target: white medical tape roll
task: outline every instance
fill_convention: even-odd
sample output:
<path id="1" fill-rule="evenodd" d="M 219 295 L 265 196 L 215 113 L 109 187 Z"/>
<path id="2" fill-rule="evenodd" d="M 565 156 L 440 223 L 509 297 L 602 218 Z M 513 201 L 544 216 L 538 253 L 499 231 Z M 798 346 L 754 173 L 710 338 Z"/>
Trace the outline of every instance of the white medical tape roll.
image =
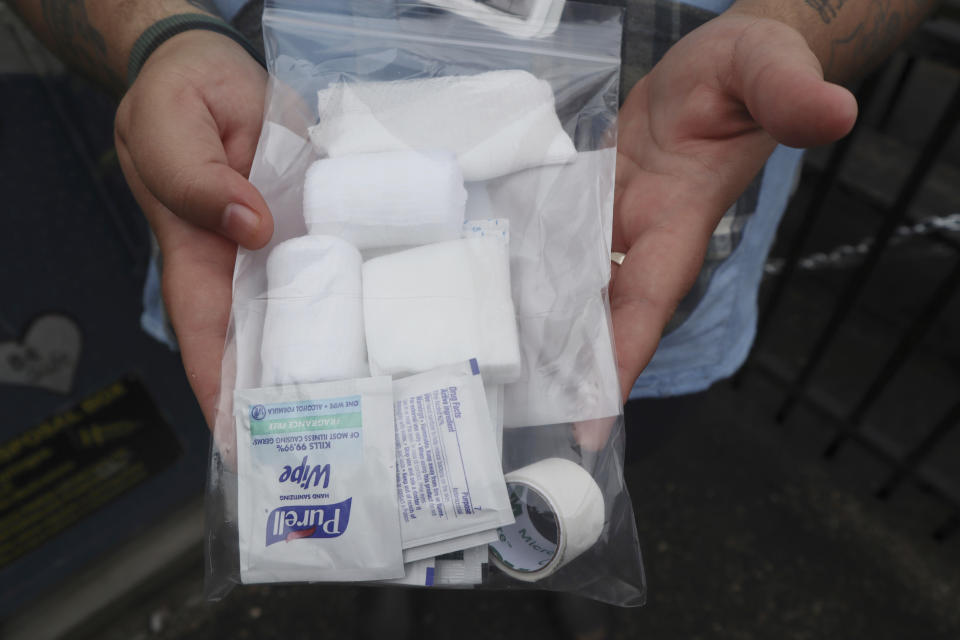
<path id="1" fill-rule="evenodd" d="M 516 520 L 515 524 L 498 529 L 499 540 L 489 545 L 491 561 L 504 573 L 520 581 L 533 582 L 551 575 L 594 545 L 599 538 L 604 527 L 604 502 L 601 490 L 589 473 L 576 463 L 562 458 L 548 458 L 509 473 L 505 477 Z"/>

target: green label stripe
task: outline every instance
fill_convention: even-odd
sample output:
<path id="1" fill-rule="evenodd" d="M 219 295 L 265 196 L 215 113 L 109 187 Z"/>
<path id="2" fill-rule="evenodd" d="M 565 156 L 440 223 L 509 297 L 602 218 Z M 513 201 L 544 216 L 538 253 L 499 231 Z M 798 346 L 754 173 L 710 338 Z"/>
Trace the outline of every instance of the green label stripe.
<path id="1" fill-rule="evenodd" d="M 280 418 L 275 420 L 251 421 L 251 435 L 265 435 L 281 433 L 332 430 L 337 429 L 360 428 L 362 425 L 360 412 L 345 413 L 315 416 L 293 417 Z"/>

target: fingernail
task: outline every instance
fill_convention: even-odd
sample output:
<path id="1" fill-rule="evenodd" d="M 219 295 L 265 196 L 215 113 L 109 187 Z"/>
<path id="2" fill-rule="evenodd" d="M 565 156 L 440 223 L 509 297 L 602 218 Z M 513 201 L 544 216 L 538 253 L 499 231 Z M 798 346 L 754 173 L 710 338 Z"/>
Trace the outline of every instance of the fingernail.
<path id="1" fill-rule="evenodd" d="M 261 221 L 261 216 L 256 212 L 243 204 L 235 203 L 230 203 L 225 207 L 221 221 L 221 228 L 224 235 L 240 243 L 257 230 Z"/>

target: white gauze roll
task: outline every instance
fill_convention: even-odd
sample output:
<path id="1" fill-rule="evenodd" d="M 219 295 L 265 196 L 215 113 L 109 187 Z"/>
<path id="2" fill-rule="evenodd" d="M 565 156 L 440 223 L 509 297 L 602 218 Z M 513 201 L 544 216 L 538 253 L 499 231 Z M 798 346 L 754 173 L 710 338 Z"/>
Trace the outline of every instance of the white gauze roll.
<path id="1" fill-rule="evenodd" d="M 309 129 L 310 139 L 321 153 L 333 157 L 362 153 L 409 149 L 450 149 L 456 154 L 465 179 L 471 181 L 484 180 L 536 166 L 565 163 L 575 159 L 576 149 L 557 118 L 553 91 L 549 83 L 521 70 L 499 70 L 468 76 L 454 76 L 386 82 L 338 82 L 318 92 L 319 123 Z"/>
<path id="2" fill-rule="evenodd" d="M 425 244 L 458 238 L 463 224 L 466 199 L 463 177 L 454 155 L 444 151 L 395 151 L 380 153 L 369 153 L 317 160 L 307 169 L 304 187 L 303 211 L 307 229 L 314 234 L 335 235 L 349 241 L 361 249 Z"/>
<path id="3" fill-rule="evenodd" d="M 484 381 L 493 384 L 506 383 L 516 379 L 520 372 L 520 357 L 517 328 L 510 288 L 508 249 L 501 237 L 470 238 L 428 245 L 372 259 L 363 264 L 363 313 L 370 367 L 374 375 L 401 375 L 425 371 L 444 365 L 476 358 Z"/>
<path id="4" fill-rule="evenodd" d="M 547 458 L 506 474 L 505 478 L 512 503 L 522 505 L 515 524 L 499 529 L 499 540 L 489 545 L 491 559 L 501 571 L 518 580 L 534 582 L 551 575 L 594 545 L 601 535 L 604 524 L 604 500 L 601 490 L 589 473 L 578 464 L 564 458 Z"/>
<path id="5" fill-rule="evenodd" d="M 268 297 L 261 347 L 262 385 L 267 386 L 358 378 L 369 376 L 363 332 L 361 269 L 362 263 L 359 251 L 345 240 L 330 236 L 311 235 L 291 239 L 276 246 L 269 255 L 267 263 Z"/>

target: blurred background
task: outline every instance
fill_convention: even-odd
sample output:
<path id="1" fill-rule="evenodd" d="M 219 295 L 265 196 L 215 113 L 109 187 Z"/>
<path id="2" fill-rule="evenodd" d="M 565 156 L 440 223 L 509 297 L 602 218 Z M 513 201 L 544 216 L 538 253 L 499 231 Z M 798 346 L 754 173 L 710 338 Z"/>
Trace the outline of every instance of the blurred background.
<path id="1" fill-rule="evenodd" d="M 141 295 L 150 253 L 148 230 L 122 178 L 113 148 L 111 100 L 66 70 L 33 40 L 5 5 L 0 6 L 0 175 L 6 231 L 0 235 L 0 595 L 0 637 L 13 638 L 356 637 L 376 615 L 398 636 L 526 638 L 584 637 L 599 615 L 611 638 L 960 638 L 960 126 L 960 3 L 951 0 L 878 71 L 858 84 L 861 116 L 854 133 L 833 146 L 810 151 L 769 261 L 762 290 L 760 330 L 751 357 L 736 377 L 663 412 L 672 423 L 654 425 L 655 405 L 628 405 L 627 477 L 645 558 L 649 593 L 644 609 L 593 608 L 584 615 L 544 594 L 416 591 L 394 598 L 351 586 L 247 587 L 214 606 L 202 600 L 203 487 L 210 439 L 175 353 L 140 329 Z M 623 81 L 628 88 L 649 69 L 626 46 Z M 36 493 L 12 480 L 26 468 L 58 490 Z"/>

